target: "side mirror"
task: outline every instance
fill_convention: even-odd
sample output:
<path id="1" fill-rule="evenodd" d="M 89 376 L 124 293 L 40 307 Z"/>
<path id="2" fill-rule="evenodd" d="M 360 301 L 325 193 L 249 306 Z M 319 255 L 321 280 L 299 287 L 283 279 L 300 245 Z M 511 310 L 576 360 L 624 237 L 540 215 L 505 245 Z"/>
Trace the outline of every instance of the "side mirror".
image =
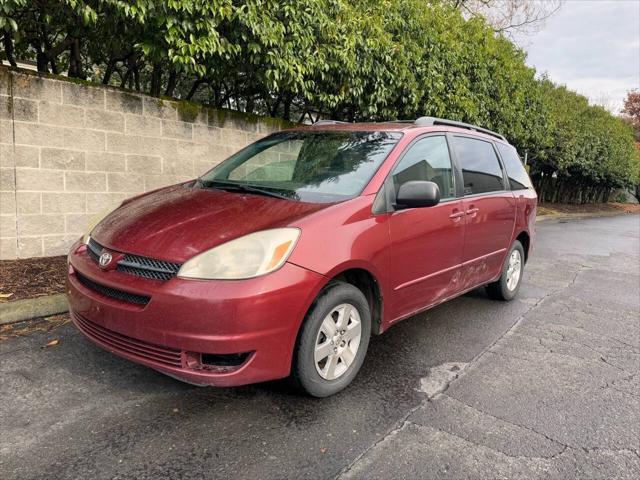
<path id="1" fill-rule="evenodd" d="M 430 207 L 438 204 L 440 200 L 440 194 L 438 185 L 430 181 L 409 181 L 402 184 L 399 189 L 396 199 L 396 203 L 394 206 L 396 209 Z"/>

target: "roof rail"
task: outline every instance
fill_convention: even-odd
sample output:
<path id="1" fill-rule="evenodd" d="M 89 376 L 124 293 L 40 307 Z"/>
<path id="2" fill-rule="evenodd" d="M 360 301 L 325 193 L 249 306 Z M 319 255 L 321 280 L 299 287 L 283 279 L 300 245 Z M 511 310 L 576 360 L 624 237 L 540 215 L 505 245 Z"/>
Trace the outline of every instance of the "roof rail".
<path id="1" fill-rule="evenodd" d="M 322 119 L 324 120 L 319 120 L 313 123 L 312 125 L 324 125 L 341 124 L 345 124 L 349 122 L 347 122 L 327 119 Z"/>
<path id="2" fill-rule="evenodd" d="M 467 129 L 484 133 L 495 137 L 504 141 L 508 140 L 502 135 L 491 130 L 474 125 L 462 122 L 445 119 L 438 118 L 434 117 L 423 116 L 416 119 L 414 123 L 421 126 L 426 126 L 441 125 L 450 126 Z"/>

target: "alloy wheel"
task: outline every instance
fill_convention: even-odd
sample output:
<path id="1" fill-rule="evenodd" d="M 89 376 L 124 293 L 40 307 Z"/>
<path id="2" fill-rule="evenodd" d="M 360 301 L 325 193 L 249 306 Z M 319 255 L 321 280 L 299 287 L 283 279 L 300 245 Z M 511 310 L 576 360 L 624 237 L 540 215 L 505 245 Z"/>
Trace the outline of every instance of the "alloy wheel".
<path id="1" fill-rule="evenodd" d="M 359 349 L 362 329 L 360 315 L 356 307 L 346 303 L 337 306 L 324 318 L 317 335 L 314 350 L 314 360 L 317 372 L 324 380 L 334 380 L 342 376 L 349 368 L 353 362 Z"/>

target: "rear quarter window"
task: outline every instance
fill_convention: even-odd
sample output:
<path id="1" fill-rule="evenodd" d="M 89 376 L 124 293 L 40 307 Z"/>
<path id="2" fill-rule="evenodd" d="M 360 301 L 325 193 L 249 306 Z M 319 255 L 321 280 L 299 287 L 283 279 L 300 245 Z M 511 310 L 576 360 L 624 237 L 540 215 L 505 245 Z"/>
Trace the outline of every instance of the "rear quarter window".
<path id="1" fill-rule="evenodd" d="M 496 142 L 500 154 L 507 172 L 509 182 L 511 190 L 533 189 L 533 186 L 524 165 L 521 160 L 515 148 L 509 145 L 501 144 Z"/>

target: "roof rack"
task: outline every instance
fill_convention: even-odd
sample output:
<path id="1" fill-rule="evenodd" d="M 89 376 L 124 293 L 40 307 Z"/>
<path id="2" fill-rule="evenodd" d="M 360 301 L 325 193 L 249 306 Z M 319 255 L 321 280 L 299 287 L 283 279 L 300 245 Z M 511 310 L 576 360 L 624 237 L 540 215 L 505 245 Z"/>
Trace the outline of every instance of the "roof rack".
<path id="1" fill-rule="evenodd" d="M 484 133 L 495 137 L 504 141 L 508 140 L 502 135 L 493 131 L 474 125 L 462 122 L 461 122 L 433 117 L 423 116 L 415 120 L 414 124 L 422 126 L 428 126 L 441 125 L 457 127 Z"/>
<path id="2" fill-rule="evenodd" d="M 344 124 L 348 123 L 348 122 L 333 120 L 327 119 L 323 119 L 325 120 L 319 120 L 313 123 L 312 125 L 325 125 L 340 124 Z"/>

